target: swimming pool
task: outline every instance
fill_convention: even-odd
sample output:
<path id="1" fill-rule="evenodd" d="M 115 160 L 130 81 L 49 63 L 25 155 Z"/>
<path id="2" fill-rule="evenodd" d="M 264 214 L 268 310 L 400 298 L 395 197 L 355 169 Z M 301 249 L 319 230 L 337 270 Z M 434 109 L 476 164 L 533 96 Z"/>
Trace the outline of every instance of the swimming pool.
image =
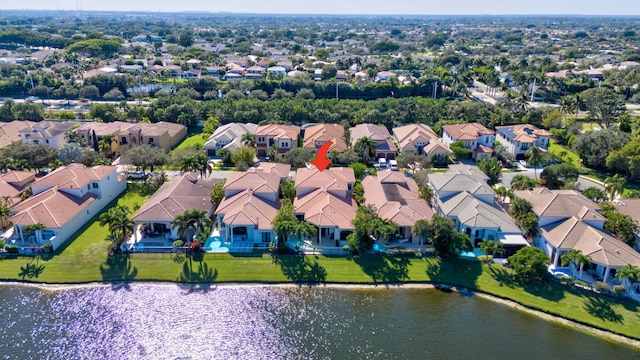
<path id="1" fill-rule="evenodd" d="M 203 248 L 205 252 L 213 252 L 224 253 L 229 252 L 230 248 L 230 245 L 228 244 L 223 243 L 221 237 L 219 236 L 213 236 L 209 238 L 208 239 Z"/>
<path id="2" fill-rule="evenodd" d="M 379 252 L 385 252 L 389 249 L 388 248 L 384 246 L 377 243 L 376 242 L 373 246 L 373 250 Z"/>

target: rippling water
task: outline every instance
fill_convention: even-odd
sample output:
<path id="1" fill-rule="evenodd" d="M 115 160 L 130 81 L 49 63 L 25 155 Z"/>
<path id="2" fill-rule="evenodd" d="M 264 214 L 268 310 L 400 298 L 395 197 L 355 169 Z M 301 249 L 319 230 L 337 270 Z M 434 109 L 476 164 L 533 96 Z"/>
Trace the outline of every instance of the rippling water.
<path id="1" fill-rule="evenodd" d="M 123 289 L 103 286 L 50 290 L 16 286 L 0 286 L 1 309 L 0 356 L 7 359 L 429 359 L 456 358 L 481 359 L 567 359 L 627 359 L 640 358 L 633 349 L 615 344 L 542 320 L 483 299 L 444 293 L 434 290 L 404 289 L 365 289 L 246 287 L 180 287 L 176 285 L 150 285 L 137 284 Z"/>

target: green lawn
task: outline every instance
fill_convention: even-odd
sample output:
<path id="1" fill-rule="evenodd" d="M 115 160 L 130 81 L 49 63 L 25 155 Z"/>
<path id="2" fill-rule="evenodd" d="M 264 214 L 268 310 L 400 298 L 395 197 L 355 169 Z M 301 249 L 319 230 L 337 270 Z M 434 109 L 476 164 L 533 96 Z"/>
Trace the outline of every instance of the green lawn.
<path id="1" fill-rule="evenodd" d="M 206 143 L 206 139 L 202 137 L 201 129 L 203 129 L 199 127 L 194 130 L 190 129 L 188 135 L 173 151 L 189 147 L 193 147 L 198 144 L 202 146 Z"/>
<path id="2" fill-rule="evenodd" d="M 431 281 L 462 286 L 510 299 L 527 306 L 631 337 L 640 338 L 640 304 L 628 302 L 622 303 L 556 285 L 522 285 L 515 281 L 507 269 L 496 265 L 489 267 L 474 261 L 440 261 L 436 259 L 424 259 L 400 257 L 366 256 L 344 257 L 286 255 L 274 257 L 268 254 L 235 255 L 223 254 L 205 254 L 188 257 L 172 254 L 138 254 L 107 257 L 109 243 L 104 240 L 108 230 L 95 222 L 89 222 L 74 240 L 49 259 L 25 257 L 0 259 L 0 279 L 56 283 L 93 282 L 107 282 L 129 280 L 196 282 L 256 282 L 261 283 L 290 282 L 374 283 L 421 282 Z M 141 204 L 145 198 L 130 191 L 118 199 L 116 203 L 132 206 L 136 203 Z"/>

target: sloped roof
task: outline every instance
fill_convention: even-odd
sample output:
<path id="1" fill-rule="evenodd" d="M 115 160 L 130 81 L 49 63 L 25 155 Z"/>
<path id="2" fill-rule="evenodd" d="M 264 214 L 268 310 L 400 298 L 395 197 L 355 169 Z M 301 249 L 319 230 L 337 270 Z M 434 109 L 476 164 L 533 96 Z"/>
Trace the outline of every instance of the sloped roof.
<path id="1" fill-rule="evenodd" d="M 585 255 L 589 256 L 593 262 L 609 266 L 620 267 L 630 264 L 636 266 L 640 266 L 640 254 L 623 242 L 606 232 L 588 225 L 576 217 L 571 217 L 565 220 L 548 225 L 541 228 L 542 235 L 557 248 L 562 249 L 574 249 L 579 250 Z"/>
<path id="2" fill-rule="evenodd" d="M 258 172 L 273 173 L 279 175 L 282 181 L 283 180 L 289 177 L 289 173 L 292 165 L 281 163 L 261 162 L 256 165 L 252 167 L 247 170 L 249 172 Z"/>
<path id="3" fill-rule="evenodd" d="M 515 125 L 501 126 L 496 127 L 496 132 L 504 134 L 507 138 L 522 142 L 535 142 L 539 136 L 549 137 L 552 136 L 551 132 L 541 129 L 529 124 L 519 124 Z"/>
<path id="4" fill-rule="evenodd" d="M 0 123 L 0 149 L 9 145 L 13 142 L 20 141 L 20 131 L 26 128 L 37 124 L 36 122 L 17 120 L 15 120 L 8 123 Z"/>
<path id="5" fill-rule="evenodd" d="M 418 188 L 415 181 L 398 172 L 388 171 L 381 171 L 375 176 L 368 176 L 363 179 L 362 184 L 364 188 L 364 197 L 367 204 L 371 204 L 375 206 L 379 217 L 392 220 L 400 226 L 413 226 L 417 220 L 422 219 L 428 220 L 432 218 L 434 213 L 425 200 L 420 198 L 418 192 Z"/>
<path id="6" fill-rule="evenodd" d="M 90 122 L 84 123 L 77 128 L 76 131 L 81 132 L 87 132 L 91 133 L 95 131 L 96 136 L 114 135 L 118 135 L 126 131 L 137 124 L 118 121 L 114 122 L 107 123 L 101 122 Z"/>
<path id="7" fill-rule="evenodd" d="M 640 222 L 640 199 L 624 199 L 614 204 L 618 211 L 624 214 L 628 215 L 633 219 Z"/>
<path id="8" fill-rule="evenodd" d="M 347 150 L 347 144 L 344 135 L 344 127 L 339 124 L 320 124 L 316 125 L 310 126 L 305 129 L 303 148 L 316 149 L 316 142 L 333 142 L 333 145 L 329 149 L 330 151 L 334 151 L 342 152 Z"/>
<path id="9" fill-rule="evenodd" d="M 461 124 L 443 125 L 442 127 L 443 131 L 449 134 L 455 141 L 462 140 L 477 140 L 479 136 L 484 135 L 491 135 L 495 134 L 495 131 L 488 129 L 482 125 L 477 123 L 467 123 L 465 124 Z"/>
<path id="10" fill-rule="evenodd" d="M 246 123 L 248 124 L 240 123 L 231 123 L 219 126 L 208 139 L 203 148 L 216 148 L 216 142 L 220 140 L 227 140 L 231 143 L 224 147 L 233 148 L 241 146 L 242 136 L 247 133 L 255 134 L 258 127 L 258 124 Z"/>
<path id="11" fill-rule="evenodd" d="M 394 136 L 402 150 L 415 150 L 415 142 L 428 142 L 429 144 L 425 147 L 425 151 L 427 154 L 438 153 L 450 153 L 450 150 L 445 146 L 441 142 L 437 135 L 430 127 L 424 124 L 411 124 L 394 128 L 393 131 Z"/>
<path id="12" fill-rule="evenodd" d="M 222 221 L 228 225 L 255 225 L 257 229 L 264 230 L 268 230 L 272 229 L 272 222 L 276 215 L 280 206 L 274 202 L 268 201 L 260 197 L 254 195 L 252 191 L 248 189 L 223 200 L 214 213 L 224 215 Z"/>
<path id="13" fill-rule="evenodd" d="M 281 176 L 275 172 L 251 171 L 249 172 L 235 172 L 230 175 L 223 187 L 226 193 L 230 191 L 235 192 L 246 190 L 252 190 L 252 192 L 274 193 L 278 194 Z"/>
<path id="14" fill-rule="evenodd" d="M 56 136 L 66 132 L 71 127 L 81 123 L 74 121 L 43 121 L 32 125 L 21 130 L 20 131 L 21 134 L 25 134 L 31 139 L 48 139 Z"/>
<path id="15" fill-rule="evenodd" d="M 90 204 L 97 199 L 98 195 L 89 192 L 85 193 L 83 197 L 77 197 L 61 191 L 55 187 L 37 194 L 14 206 L 11 210 L 15 215 L 11 216 L 11 221 L 17 225 L 31 225 L 41 223 L 50 229 L 61 228 L 83 210 Z"/>
<path id="16" fill-rule="evenodd" d="M 256 131 L 256 136 L 273 136 L 275 140 L 283 139 L 287 139 L 296 140 L 300 134 L 301 129 L 299 126 L 295 126 L 278 124 L 269 124 L 267 125 L 263 125 L 258 127 Z"/>
<path id="17" fill-rule="evenodd" d="M 35 180 L 35 173 L 31 172 L 21 171 L 11 171 L 4 174 L 0 174 L 0 197 L 8 196 L 11 200 L 11 204 L 17 204 L 20 200 L 20 195 L 26 186 L 30 183 Z"/>
<path id="18" fill-rule="evenodd" d="M 294 202 L 295 212 L 304 214 L 304 219 L 310 223 L 317 226 L 335 227 L 345 229 L 353 228 L 352 222 L 356 215 L 357 210 L 357 206 L 354 200 L 350 197 L 346 198 L 339 197 L 332 194 L 323 189 L 318 189 L 301 197 L 295 197 Z"/>
<path id="19" fill-rule="evenodd" d="M 490 195 L 495 196 L 495 193 L 491 187 L 483 180 L 475 176 L 468 173 L 461 173 L 457 171 L 449 171 L 445 173 L 437 173 L 429 174 L 429 180 L 438 194 L 451 192 L 455 193 L 468 192 L 474 196 L 485 195 Z"/>
<path id="20" fill-rule="evenodd" d="M 354 127 L 350 128 L 350 137 L 351 145 L 354 146 L 361 137 L 368 137 L 376 141 L 378 150 L 396 151 L 396 148 L 390 133 L 385 126 L 373 124 L 359 124 Z"/>
<path id="21" fill-rule="evenodd" d="M 510 216 L 502 209 L 494 204 L 489 204 L 483 201 L 477 199 L 470 193 L 465 191 L 458 194 L 439 204 L 441 211 L 448 217 L 455 217 L 463 224 L 476 228 L 485 228 L 498 229 L 504 233 L 521 233 L 521 231 Z"/>
<path id="22" fill-rule="evenodd" d="M 295 188 L 314 188 L 318 189 L 322 188 L 340 190 L 348 190 L 348 183 L 355 183 L 355 177 L 353 169 L 345 167 L 338 167 L 327 169 L 321 172 L 316 167 L 310 169 L 304 168 L 299 168 L 296 173 Z"/>
<path id="23" fill-rule="evenodd" d="M 99 181 L 105 178 L 116 170 L 115 166 L 102 165 L 90 168 L 91 167 L 86 167 L 82 164 L 74 163 L 69 165 L 61 167 L 40 179 L 36 180 L 32 185 L 32 187 L 52 187 L 56 186 L 60 189 L 76 189 L 85 186 L 94 181 Z"/>
<path id="24" fill-rule="evenodd" d="M 212 206 L 210 195 L 212 189 L 215 183 L 221 181 L 220 179 L 199 179 L 196 173 L 190 172 L 182 175 L 174 177 L 169 181 L 164 183 L 144 204 L 134 215 L 132 219 L 137 222 L 150 222 L 154 221 L 163 222 L 171 222 L 177 215 L 181 215 L 187 210 L 192 210 L 211 211 Z"/>
<path id="25" fill-rule="evenodd" d="M 534 213 L 540 217 L 561 217 L 568 218 L 573 216 L 577 216 L 586 220 L 606 220 L 603 216 L 599 214 L 599 206 L 587 198 L 579 192 L 575 190 L 550 190 L 546 188 L 536 188 L 532 190 L 520 190 L 514 191 L 515 196 L 526 200 L 531 203 Z"/>

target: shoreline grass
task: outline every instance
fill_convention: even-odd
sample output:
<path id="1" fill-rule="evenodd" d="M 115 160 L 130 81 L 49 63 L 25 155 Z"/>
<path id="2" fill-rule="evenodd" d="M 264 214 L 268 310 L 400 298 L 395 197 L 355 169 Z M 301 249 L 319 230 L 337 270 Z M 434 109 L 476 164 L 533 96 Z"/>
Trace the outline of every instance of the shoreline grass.
<path id="1" fill-rule="evenodd" d="M 272 256 L 268 253 L 241 255 L 219 254 L 198 254 L 191 256 L 168 254 L 140 253 L 108 257 L 107 228 L 99 226 L 97 216 L 80 230 L 74 239 L 52 256 L 36 258 L 19 256 L 0 260 L 0 280 L 58 284 L 105 283 L 128 281 L 199 283 L 250 283 L 273 284 L 277 283 L 394 284 L 429 283 L 454 285 L 509 300 L 529 308 L 634 339 L 640 339 L 640 304 L 604 297 L 555 284 L 520 284 L 512 275 L 509 269 L 496 265 L 490 266 L 474 261 L 443 261 L 433 258 L 416 258 L 385 256 L 352 256 L 290 255 Z M 128 191 L 117 200 L 118 204 L 132 206 L 145 200 L 144 196 Z"/>

